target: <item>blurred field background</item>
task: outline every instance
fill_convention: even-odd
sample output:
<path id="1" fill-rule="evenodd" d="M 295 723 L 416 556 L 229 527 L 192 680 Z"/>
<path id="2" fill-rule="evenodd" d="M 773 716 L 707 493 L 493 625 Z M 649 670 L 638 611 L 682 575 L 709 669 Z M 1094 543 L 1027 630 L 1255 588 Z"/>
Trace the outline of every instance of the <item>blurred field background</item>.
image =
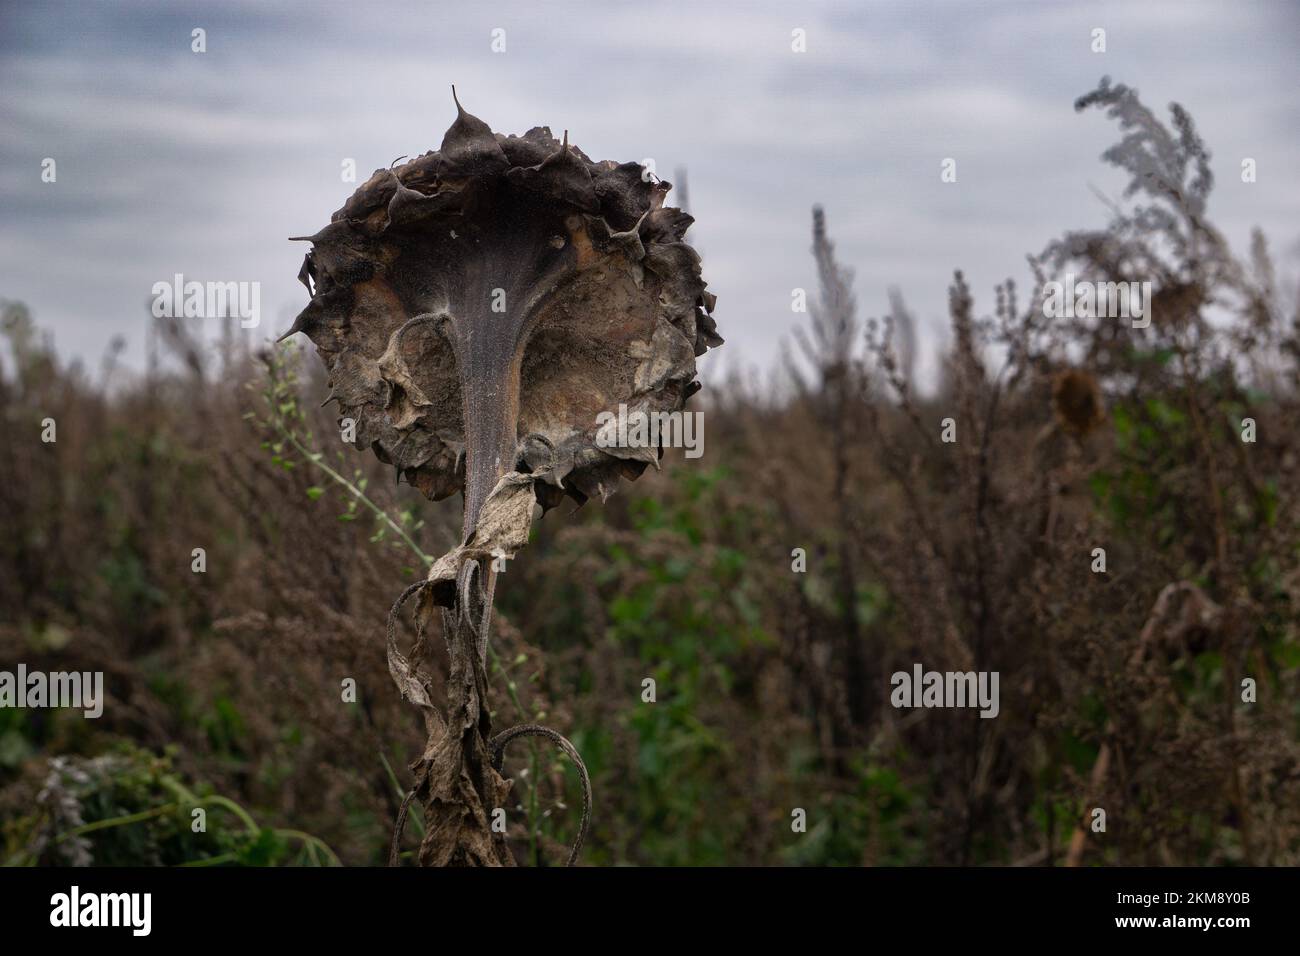
<path id="1" fill-rule="evenodd" d="M 1134 185 L 1108 230 L 1070 233 L 1032 258 L 1035 288 L 973 289 L 954 274 L 941 381 L 921 391 L 913 378 L 921 341 L 902 295 L 880 316 L 854 301 L 849 265 L 834 254 L 835 203 L 810 218 L 809 315 L 799 315 L 788 366 L 704 390 L 705 456 L 689 462 L 678 451 L 602 505 L 551 512 L 499 582 L 492 692 L 499 725 L 542 719 L 571 738 L 593 774 L 594 814 L 585 865 L 1063 865 L 1087 808 L 1106 808 L 1108 831 L 1089 835 L 1074 863 L 1199 865 L 1300 863 L 1300 511 L 1300 317 L 1294 288 L 1277 277 L 1265 239 L 1230 251 L 1212 224 L 1208 165 L 1190 119 L 1159 117 L 1105 86 L 1094 104 L 1110 109 L 1125 137 L 1109 158 Z M 22 303 L 4 304 L 0 408 L 8 440 L 0 464 L 0 666 L 105 671 L 108 699 L 99 721 L 73 711 L 0 709 L 0 863 L 27 864 L 380 864 L 423 732 L 414 709 L 401 703 L 385 669 L 382 630 L 391 602 L 457 535 L 460 499 L 431 505 L 370 457 L 340 446 L 318 361 L 300 347 L 200 342 L 181 320 L 152 320 L 148 372 L 62 362 Z M 521 863 L 558 864 L 577 823 L 576 777 L 559 754 L 521 745 L 506 766 L 516 782 L 510 841 Z M 1144 333 L 1114 319 L 1044 319 L 1038 285 L 1068 272 L 1097 280 L 1152 280 L 1155 321 Z M 891 708 L 889 675 L 917 663 L 939 670 L 995 669 L 1001 676 L 1001 714 Z M 941 419 L 956 419 L 957 443 L 940 443 Z M 192 807 L 208 809 L 206 833 L 191 832 Z M 1242 703 L 1241 679 L 1257 681 L 1257 703 Z M 206 549 L 207 573 L 191 572 L 192 549 Z M 57 421 L 57 443 L 39 441 L 45 418 Z M 1095 547 L 1106 548 L 1107 573 L 1091 571 Z M 356 679 L 357 702 L 341 701 L 343 679 Z M 644 678 L 657 681 L 657 702 L 642 702 Z M 807 810 L 807 832 L 792 832 L 794 809 Z M 792 571 L 793 549 L 806 549 L 807 572 Z M 1257 441 L 1241 441 L 1244 418 L 1255 420 Z M 744 322 L 719 303 L 719 326 Z"/>

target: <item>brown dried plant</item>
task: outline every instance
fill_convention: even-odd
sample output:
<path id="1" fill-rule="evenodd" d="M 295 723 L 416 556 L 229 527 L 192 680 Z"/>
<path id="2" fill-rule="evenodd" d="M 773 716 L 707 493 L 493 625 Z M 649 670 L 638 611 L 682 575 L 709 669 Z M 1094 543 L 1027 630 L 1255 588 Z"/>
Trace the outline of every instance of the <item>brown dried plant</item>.
<path id="1" fill-rule="evenodd" d="M 464 491 L 462 543 L 433 564 L 426 581 L 406 589 L 392 614 L 416 591 L 441 606 L 450 662 L 446 716 L 434 704 L 424 666 L 423 628 L 409 657 L 399 649 L 390 616 L 389 669 L 403 696 L 421 708 L 429 731 L 425 753 L 412 766 L 427 825 L 419 860 L 426 865 L 509 863 L 512 858 L 488 817 L 505 803 L 510 784 L 498 774 L 505 746 L 519 735 L 545 735 L 583 767 L 570 743 L 554 730 L 528 725 L 492 736 L 485 666 L 497 563 L 511 559 L 527 541 L 534 506 L 607 497 L 620 478 L 634 479 L 663 453 L 659 445 L 626 446 L 597 440 L 602 412 L 648 415 L 679 411 L 696 389 L 695 358 L 719 343 L 697 255 L 682 239 L 692 217 L 662 204 L 670 186 L 647 175 L 638 163 L 591 162 L 578 148 L 538 127 L 520 137 L 497 134 L 457 104 L 458 115 L 438 149 L 393 169 L 377 171 L 311 240 L 300 277 L 313 297 L 290 330 L 310 336 L 330 372 L 330 396 L 343 418 L 355 421 L 355 439 L 434 500 Z M 405 813 L 404 803 L 393 842 L 394 862 Z"/>

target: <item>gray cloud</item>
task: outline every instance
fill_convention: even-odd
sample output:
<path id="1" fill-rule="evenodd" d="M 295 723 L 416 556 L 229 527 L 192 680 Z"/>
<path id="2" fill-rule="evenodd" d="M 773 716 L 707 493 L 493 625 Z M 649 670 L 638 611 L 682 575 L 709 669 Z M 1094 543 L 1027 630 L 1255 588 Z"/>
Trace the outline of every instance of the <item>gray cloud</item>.
<path id="1" fill-rule="evenodd" d="M 467 107 L 502 132 L 520 132 L 536 124 L 566 129 L 592 158 L 654 159 L 662 177 L 688 167 L 695 242 L 702 249 L 729 360 L 770 364 L 797 317 L 789 311 L 791 288 L 813 286 L 809 207 L 823 202 L 840 255 L 857 272 L 856 291 L 864 314 L 885 312 L 887 287 L 898 284 L 927 329 L 940 329 L 951 271 L 962 267 L 987 307 L 995 281 L 1027 277 L 1022 258 L 1065 228 L 1105 221 L 1090 184 L 1114 195 L 1121 182 L 1097 160 L 1115 133 L 1101 115 L 1075 115 L 1070 105 L 1105 73 L 1138 88 L 1154 108 L 1176 99 L 1188 107 L 1212 149 L 1219 182 L 1210 211 L 1240 248 L 1256 223 L 1281 247 L 1293 246 L 1300 207 L 1295 7 L 1281 3 L 1031 3 L 726 4 L 700 1 L 644 5 L 578 4 L 131 3 L 4 6 L 0 24 L 0 296 L 25 300 L 62 350 L 93 361 L 115 334 L 128 337 L 128 360 L 141 364 L 149 287 L 172 276 L 262 282 L 265 335 L 281 331 L 306 298 L 295 278 L 303 250 L 285 237 L 315 231 L 354 188 L 339 179 L 341 160 L 354 157 L 361 178 L 399 156 L 436 148 L 454 113 L 448 89 L 454 81 Z M 1243 155 L 1258 159 L 1259 182 L 1246 187 L 1236 174 Z M 958 160 L 958 184 L 941 184 L 938 164 L 948 155 Z M 58 160 L 58 183 L 42 184 L 39 164 L 47 155 Z M 190 29 L 207 29 L 208 53 L 190 53 Z M 1108 52 L 1089 51 L 1090 29 L 1107 29 Z M 790 52 L 790 30 L 808 30 L 808 53 Z M 507 53 L 488 48 L 493 27 L 507 30 Z"/>

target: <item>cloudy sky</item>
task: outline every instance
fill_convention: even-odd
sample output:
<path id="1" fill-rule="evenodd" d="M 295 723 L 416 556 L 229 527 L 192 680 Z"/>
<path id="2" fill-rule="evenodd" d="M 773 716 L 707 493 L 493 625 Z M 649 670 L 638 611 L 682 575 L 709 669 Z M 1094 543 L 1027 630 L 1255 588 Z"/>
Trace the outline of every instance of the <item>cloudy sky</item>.
<path id="1" fill-rule="evenodd" d="M 1115 132 L 1100 113 L 1074 114 L 1071 102 L 1107 74 L 1134 87 L 1160 112 L 1173 99 L 1187 106 L 1211 148 L 1217 181 L 1210 212 L 1240 250 L 1254 225 L 1262 226 L 1292 276 L 1300 263 L 1300 5 L 1293 0 L 1021 2 L 743 3 L 702 0 L 632 4 L 563 2 L 185 2 L 158 0 L 19 3 L 0 0 L 0 298 L 24 300 L 63 353 L 95 364 L 114 335 L 127 339 L 126 362 L 141 366 L 151 286 L 180 272 L 190 279 L 261 282 L 263 337 L 283 332 L 307 298 L 296 277 L 305 247 L 285 238 L 315 232 L 355 187 L 340 178 L 343 159 L 355 159 L 360 179 L 394 159 L 436 148 L 453 117 L 452 82 L 467 109 L 507 134 L 543 124 L 563 130 L 594 159 L 652 160 L 664 179 L 687 168 L 693 240 L 701 252 L 728 346 L 702 364 L 706 381 L 730 363 L 768 367 L 789 341 L 791 289 L 813 286 L 809 208 L 821 202 L 842 259 L 855 270 L 860 314 L 882 314 L 891 284 L 901 288 L 933 346 L 942 327 L 949 276 L 962 267 L 987 309 L 993 284 L 1009 276 L 1028 281 L 1023 257 L 1068 227 L 1102 225 L 1106 212 L 1091 187 L 1116 196 L 1123 181 L 1097 160 Z M 1240 183 L 1241 158 L 1257 160 L 1258 182 Z M 939 180 L 944 157 L 958 160 L 956 184 Z M 206 30 L 207 52 L 191 52 L 193 29 Z M 1106 52 L 1092 52 L 1092 30 L 1106 29 Z M 57 182 L 40 179 L 46 157 L 57 161 Z M 794 29 L 806 30 L 806 53 L 791 50 Z M 491 49 L 495 29 L 504 30 L 505 52 Z"/>

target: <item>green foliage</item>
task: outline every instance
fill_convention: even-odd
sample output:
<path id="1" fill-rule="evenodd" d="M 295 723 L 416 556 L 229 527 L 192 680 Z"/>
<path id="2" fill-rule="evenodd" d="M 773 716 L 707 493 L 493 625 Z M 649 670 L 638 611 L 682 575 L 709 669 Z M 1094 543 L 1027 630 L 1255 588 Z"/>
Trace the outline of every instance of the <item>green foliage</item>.
<path id="1" fill-rule="evenodd" d="M 104 866 L 179 865 L 338 865 L 333 852 L 320 840 L 298 831 L 259 826 L 241 806 L 203 786 L 186 785 L 174 770 L 170 756 L 156 756 L 123 743 L 109 753 L 93 759 L 59 758 L 52 762 L 34 811 L 5 824 L 5 859 L 9 866 L 45 863 Z"/>
<path id="2" fill-rule="evenodd" d="M 807 808 L 807 834 L 793 832 L 787 819 L 785 828 L 790 831 L 781 850 L 782 861 L 790 865 L 854 866 L 867 864 L 890 865 L 923 865 L 926 861 L 926 834 L 916 827 L 919 797 L 894 767 L 856 758 L 851 763 L 851 776 L 843 789 L 823 794 L 813 806 Z M 904 753 L 892 757 L 900 763 L 906 762 Z"/>

